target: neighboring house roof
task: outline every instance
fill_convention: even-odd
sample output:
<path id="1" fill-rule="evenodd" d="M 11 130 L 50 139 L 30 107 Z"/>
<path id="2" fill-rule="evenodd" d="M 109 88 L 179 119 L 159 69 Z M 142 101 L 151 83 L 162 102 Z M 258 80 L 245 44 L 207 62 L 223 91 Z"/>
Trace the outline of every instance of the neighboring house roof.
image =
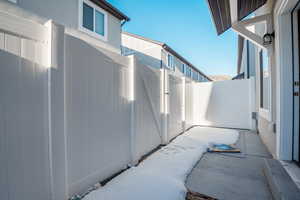
<path id="1" fill-rule="evenodd" d="M 178 53 L 174 50 L 168 45 L 165 43 L 158 41 L 154 40 L 138 35 L 131 33 L 126 32 L 122 32 L 123 34 L 131 36 L 142 40 L 150 42 L 156 44 L 160 46 L 164 49 L 169 52 L 173 55 L 179 59 L 183 62 L 190 66 L 192 69 L 198 72 L 203 76 L 207 78 L 207 79 L 211 81 L 213 80 L 198 69 L 192 64 Z"/>
<path id="2" fill-rule="evenodd" d="M 230 0 L 207 0 L 211 13 L 218 35 L 222 34 L 224 32 L 231 27 L 232 23 L 231 19 L 230 6 Z M 264 5 L 267 1 L 268 0 L 237 0 L 237 14 L 238 20 L 241 20 L 246 17 L 257 9 Z"/>
<path id="3" fill-rule="evenodd" d="M 232 80 L 244 79 L 245 75 L 245 73 L 241 73 L 232 78 Z"/>
<path id="4" fill-rule="evenodd" d="M 122 20 L 129 21 L 130 19 L 129 17 L 124 14 L 119 10 L 113 6 L 105 0 L 90 0 L 94 3 L 111 14 L 120 20 Z"/>
<path id="5" fill-rule="evenodd" d="M 213 79 L 215 81 L 221 81 L 230 80 L 233 78 L 231 76 L 227 75 L 212 75 L 210 76 L 212 80 Z"/>

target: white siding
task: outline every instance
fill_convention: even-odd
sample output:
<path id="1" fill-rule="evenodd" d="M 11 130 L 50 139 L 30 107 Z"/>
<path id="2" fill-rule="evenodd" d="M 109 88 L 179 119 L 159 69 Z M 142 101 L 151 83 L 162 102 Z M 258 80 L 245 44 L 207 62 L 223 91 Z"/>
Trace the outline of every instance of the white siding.
<path id="1" fill-rule="evenodd" d="M 63 25 L 69 28 L 78 30 L 79 24 L 79 11 L 78 4 L 79 0 L 35 0 L 18 0 L 17 5 L 22 8 L 39 16 L 43 17 L 47 19 L 51 19 L 55 22 Z M 109 13 L 108 14 L 108 38 L 107 42 L 97 38 L 98 43 L 102 43 L 103 48 L 108 44 L 118 52 L 120 52 L 121 42 L 121 21 Z M 23 15 L 23 11 L 19 9 L 14 6 L 4 2 L 0 2 L 1 5 L 4 11 L 8 9 L 13 12 L 17 15 Z"/>

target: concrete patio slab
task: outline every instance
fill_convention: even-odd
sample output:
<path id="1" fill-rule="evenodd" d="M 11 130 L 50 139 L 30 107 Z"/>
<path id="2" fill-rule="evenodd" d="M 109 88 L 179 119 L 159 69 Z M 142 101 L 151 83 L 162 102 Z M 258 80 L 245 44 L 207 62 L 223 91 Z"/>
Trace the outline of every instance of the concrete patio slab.
<path id="1" fill-rule="evenodd" d="M 266 149 L 257 134 L 246 131 L 240 133 L 240 137 L 236 145 L 240 148 L 242 152 L 237 154 L 229 153 L 206 153 L 192 171 L 187 180 L 186 185 L 189 190 L 207 195 L 219 199 L 229 200 L 236 199 L 234 200 L 272 199 L 272 195 L 268 186 L 267 180 L 263 173 L 264 161 L 265 158 L 271 158 L 271 156 Z"/>

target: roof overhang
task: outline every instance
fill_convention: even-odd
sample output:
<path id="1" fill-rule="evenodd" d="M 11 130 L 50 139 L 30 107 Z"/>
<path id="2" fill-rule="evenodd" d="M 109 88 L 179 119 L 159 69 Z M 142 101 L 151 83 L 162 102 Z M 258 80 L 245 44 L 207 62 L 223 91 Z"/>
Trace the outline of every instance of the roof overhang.
<path id="1" fill-rule="evenodd" d="M 111 14 L 120 20 L 129 21 L 130 21 L 130 18 L 123 13 L 119 10 L 113 6 L 105 0 L 90 0 L 94 3 Z"/>
<path id="2" fill-rule="evenodd" d="M 222 34 L 223 33 L 227 30 L 233 26 L 231 25 L 243 19 L 262 6 L 268 1 L 266 0 L 207 0 L 211 13 L 218 35 Z"/>

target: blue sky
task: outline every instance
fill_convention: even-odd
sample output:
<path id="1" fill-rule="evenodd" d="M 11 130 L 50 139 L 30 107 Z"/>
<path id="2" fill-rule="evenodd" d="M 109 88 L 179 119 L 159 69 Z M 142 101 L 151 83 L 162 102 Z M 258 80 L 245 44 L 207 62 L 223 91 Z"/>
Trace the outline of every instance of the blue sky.
<path id="1" fill-rule="evenodd" d="M 201 70 L 208 75 L 224 74 L 232 76 L 236 74 L 237 40 L 237 35 L 230 30 L 218 37 L 211 18 L 207 4 L 205 0 L 108 0 L 111 4 L 115 6 L 131 18 L 131 21 L 125 24 L 123 30 L 161 41 L 166 43 Z"/>

